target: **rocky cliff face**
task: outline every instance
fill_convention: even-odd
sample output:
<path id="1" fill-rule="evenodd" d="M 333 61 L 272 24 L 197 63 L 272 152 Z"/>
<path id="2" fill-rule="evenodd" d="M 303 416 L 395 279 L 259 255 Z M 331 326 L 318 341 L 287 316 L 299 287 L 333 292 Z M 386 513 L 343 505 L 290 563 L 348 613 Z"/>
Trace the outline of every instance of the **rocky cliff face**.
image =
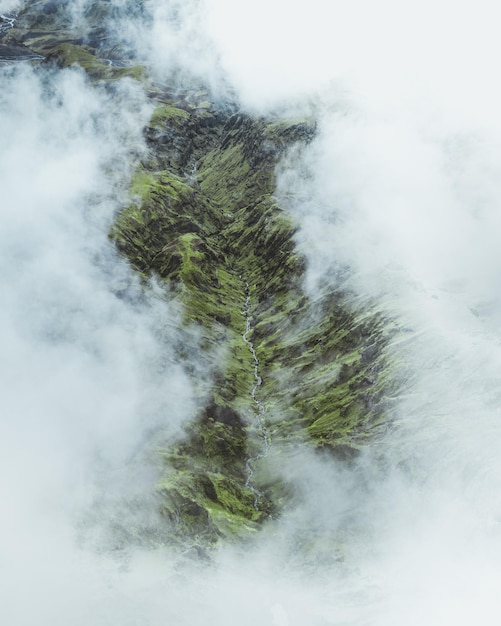
<path id="1" fill-rule="evenodd" d="M 294 246 L 297 226 L 274 196 L 276 165 L 291 147 L 305 145 L 315 137 L 315 120 L 252 117 L 231 100 L 216 99 L 202 84 L 181 89 L 177 82 L 152 83 L 147 67 L 134 61 L 131 49 L 112 38 L 105 26 L 110 3 L 91 3 L 77 21 L 66 2 L 27 2 L 13 26 L 0 34 L 4 58 L 32 59 L 41 69 L 80 65 L 91 80 L 109 84 L 125 78 L 139 81 L 155 108 L 145 132 L 148 150 L 130 182 L 129 197 L 108 235 L 147 285 L 152 277 L 169 298 L 176 298 L 182 305 L 185 330 L 196 328 L 200 360 L 211 374 L 210 383 L 200 387 L 200 410 L 193 415 L 182 440 L 157 446 L 164 472 L 157 488 L 170 541 L 208 546 L 225 539 L 250 537 L 292 505 L 293 491 L 283 470 L 284 461 L 303 445 L 349 462 L 366 442 L 378 436 L 382 418 L 381 398 L 385 382 L 380 376 L 385 327 L 375 311 L 357 311 L 346 305 L 342 292 L 319 293 L 313 302 L 302 288 L 305 261 Z"/>

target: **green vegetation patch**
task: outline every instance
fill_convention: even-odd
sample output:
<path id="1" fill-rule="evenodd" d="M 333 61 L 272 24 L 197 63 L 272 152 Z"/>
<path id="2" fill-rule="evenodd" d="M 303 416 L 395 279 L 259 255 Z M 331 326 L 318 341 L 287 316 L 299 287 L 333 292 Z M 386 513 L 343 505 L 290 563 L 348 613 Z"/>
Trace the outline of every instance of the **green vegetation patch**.
<path id="1" fill-rule="evenodd" d="M 51 48 L 45 60 L 45 63 L 53 63 L 62 68 L 78 65 L 93 79 L 106 80 L 115 80 L 127 77 L 140 81 L 146 80 L 146 71 L 144 66 L 139 65 L 128 67 L 119 67 L 111 65 L 110 62 L 98 58 L 90 47 L 68 43 L 62 43 Z"/>
<path id="2" fill-rule="evenodd" d="M 270 121 L 238 115 L 213 115 L 209 106 L 202 113 L 164 102 L 156 109 L 149 127 L 157 133 L 158 153 L 135 174 L 130 187 L 131 204 L 118 215 L 111 234 L 118 247 L 144 276 L 157 275 L 184 304 L 185 323 L 199 326 L 207 351 L 216 355 L 212 392 L 205 408 L 187 425 L 185 438 L 164 452 L 166 473 L 159 488 L 165 500 L 164 512 L 180 536 L 208 543 L 253 531 L 288 504 L 291 489 L 276 462 L 282 449 L 308 442 L 315 447 L 357 452 L 379 418 L 379 402 L 383 389 L 376 376 L 382 361 L 382 324 L 376 313 L 361 318 L 344 304 L 342 294 L 328 294 L 313 304 L 302 290 L 305 262 L 294 246 L 296 226 L 274 198 L 275 164 L 288 145 L 311 138 L 315 129 L 305 122 Z M 244 310 L 248 296 L 250 328 L 246 338 L 254 343 L 262 385 L 256 386 L 254 355 L 242 337 L 246 329 Z M 256 423 L 257 401 L 265 408 L 262 416 L 272 448 L 263 458 L 263 435 Z M 206 141 L 205 151 L 195 141 L 190 152 L 181 136 L 198 128 Z M 195 174 L 181 174 L 183 164 L 195 159 Z M 162 170 L 153 164 L 175 162 Z M 249 462 L 254 472 L 249 480 Z M 255 386 L 256 401 L 250 394 Z"/>
<path id="3" fill-rule="evenodd" d="M 162 103 L 155 108 L 149 123 L 150 127 L 155 128 L 160 128 L 173 123 L 175 125 L 186 121 L 190 119 L 190 114 L 185 110 L 172 105 L 164 104 Z"/>

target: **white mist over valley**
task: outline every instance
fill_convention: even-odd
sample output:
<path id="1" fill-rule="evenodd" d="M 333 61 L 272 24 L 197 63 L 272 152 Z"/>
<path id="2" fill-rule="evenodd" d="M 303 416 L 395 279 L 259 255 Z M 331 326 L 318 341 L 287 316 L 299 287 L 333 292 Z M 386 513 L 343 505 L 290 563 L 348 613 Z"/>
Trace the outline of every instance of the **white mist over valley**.
<path id="1" fill-rule="evenodd" d="M 294 243 L 306 258 L 305 290 L 313 301 L 329 291 L 340 291 L 353 311 L 375 310 L 386 320 L 386 359 L 392 394 L 385 398 L 385 434 L 348 464 L 303 450 L 283 460 L 282 471 L 297 489 L 296 505 L 248 545 L 220 548 L 211 563 L 165 548 L 153 485 L 160 472 L 143 448 L 147 441 L 179 438 L 211 375 L 200 358 L 197 330 L 181 330 L 179 304 L 152 281 L 145 287 L 108 240 L 114 214 L 126 200 L 133 165 L 148 151 L 142 134 L 153 109 L 139 84 L 124 78 L 112 90 L 90 83 L 79 68 L 37 72 L 22 60 L 0 66 L 0 176 L 2 227 L 0 231 L 2 374 L 0 432 L 3 515 L 0 524 L 0 582 L 5 595 L 0 605 L 1 622 L 15 626 L 112 625 L 372 626 L 498 624 L 501 613 L 501 498 L 497 479 L 501 469 L 501 123 L 501 91 L 496 64 L 501 51 L 493 2 L 322 2 L 154 1 L 145 3 L 146 18 L 137 21 L 123 12 L 106 27 L 117 31 L 156 76 L 176 76 L 181 88 L 194 76 L 222 98 L 232 95 L 248 113 L 314 119 L 318 129 L 311 144 L 291 147 L 278 166 L 276 196 L 298 225 Z M 307 535 L 344 538 L 328 562 L 304 562 L 294 549 Z M 155 538 L 157 549 L 129 540 L 146 531 Z M 18 12 L 23 5 L 0 0 L 0 13 Z M 80 20 L 89 1 L 74 2 L 74 20 Z"/>

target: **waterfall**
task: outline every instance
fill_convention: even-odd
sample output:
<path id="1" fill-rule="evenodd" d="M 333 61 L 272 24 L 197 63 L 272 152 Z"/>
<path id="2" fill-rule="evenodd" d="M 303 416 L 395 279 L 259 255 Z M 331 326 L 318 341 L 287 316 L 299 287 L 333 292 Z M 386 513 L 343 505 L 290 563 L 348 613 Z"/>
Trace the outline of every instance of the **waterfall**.
<path id="1" fill-rule="evenodd" d="M 269 435 L 264 423 L 265 407 L 257 396 L 258 391 L 262 384 L 262 380 L 259 374 L 259 361 L 252 341 L 247 338 L 252 329 L 251 323 L 252 319 L 250 312 L 251 304 L 251 297 L 249 283 L 245 282 L 246 299 L 242 313 L 245 320 L 246 328 L 242 336 L 243 340 L 248 346 L 252 356 L 253 364 L 254 385 L 251 391 L 251 397 L 255 407 L 256 422 L 258 433 L 262 441 L 262 450 L 254 456 L 249 458 L 246 463 L 247 471 L 248 475 L 245 484 L 246 487 L 251 488 L 255 495 L 254 508 L 259 511 L 259 501 L 262 495 L 258 489 L 253 484 L 253 479 L 254 475 L 253 464 L 257 461 L 267 456 L 270 446 Z"/>

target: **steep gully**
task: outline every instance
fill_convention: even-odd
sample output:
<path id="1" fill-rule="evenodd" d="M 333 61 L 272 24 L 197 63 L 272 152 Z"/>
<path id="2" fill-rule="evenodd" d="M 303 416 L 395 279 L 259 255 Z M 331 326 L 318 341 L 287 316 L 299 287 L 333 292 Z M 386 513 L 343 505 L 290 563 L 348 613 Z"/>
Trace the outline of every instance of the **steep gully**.
<path id="1" fill-rule="evenodd" d="M 242 336 L 251 353 L 253 361 L 254 377 L 255 383 L 250 394 L 255 405 L 256 425 L 259 435 L 262 440 L 262 450 L 257 454 L 248 458 L 246 463 L 247 475 L 245 486 L 253 491 L 255 496 L 254 503 L 254 508 L 259 511 L 259 504 L 262 494 L 253 484 L 254 471 L 253 466 L 257 460 L 264 458 L 268 455 L 270 448 L 270 443 L 268 431 L 264 423 L 265 406 L 257 397 L 257 393 L 262 384 L 262 379 L 259 373 L 259 362 L 253 342 L 247 338 L 252 329 L 250 312 L 251 302 L 250 288 L 248 282 L 245 282 L 246 299 L 242 313 L 244 317 L 246 325 L 246 329 Z"/>
<path id="2" fill-rule="evenodd" d="M 378 356 L 378 319 L 360 320 L 345 310 L 339 297 L 331 293 L 312 324 L 312 306 L 300 287 L 305 264 L 293 245 L 295 226 L 273 196 L 275 165 L 288 146 L 311 139 L 315 127 L 305 122 L 255 119 L 220 106 L 192 108 L 186 100 L 165 91 L 146 132 L 151 157 L 139 168 L 131 187 L 133 201 L 120 212 L 110 234 L 118 249 L 143 276 L 157 275 L 182 302 L 186 329 L 193 325 L 203 337 L 202 355 L 214 369 L 214 382 L 204 406 L 187 426 L 183 439 L 163 449 L 164 472 L 159 484 L 164 514 L 177 541 L 213 546 L 225 538 L 251 537 L 266 519 L 279 516 L 290 496 L 288 486 L 271 462 L 271 437 L 264 409 L 273 413 L 273 451 L 305 442 L 347 457 L 354 454 L 354 432 L 362 440 L 378 408 L 374 378 L 374 361 Z M 223 363 L 210 352 L 213 345 L 226 348 L 227 360 Z"/>

